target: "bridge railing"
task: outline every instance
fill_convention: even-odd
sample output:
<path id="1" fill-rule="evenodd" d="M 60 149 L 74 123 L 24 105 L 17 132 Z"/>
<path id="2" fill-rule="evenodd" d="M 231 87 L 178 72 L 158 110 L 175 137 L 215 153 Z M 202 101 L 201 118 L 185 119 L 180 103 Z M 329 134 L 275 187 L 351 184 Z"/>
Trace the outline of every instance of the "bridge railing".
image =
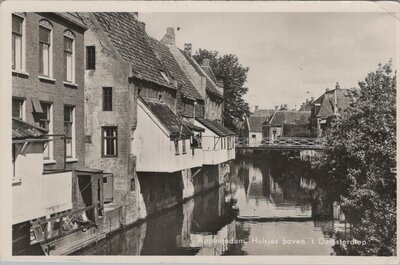
<path id="1" fill-rule="evenodd" d="M 266 138 L 256 142 L 250 140 L 250 142 L 248 137 L 241 137 L 243 138 L 238 138 L 236 142 L 236 147 L 255 147 L 272 146 L 276 146 L 299 147 L 321 147 L 325 144 L 325 139 L 321 138 L 311 138 L 289 137 L 279 137 L 273 140 Z"/>

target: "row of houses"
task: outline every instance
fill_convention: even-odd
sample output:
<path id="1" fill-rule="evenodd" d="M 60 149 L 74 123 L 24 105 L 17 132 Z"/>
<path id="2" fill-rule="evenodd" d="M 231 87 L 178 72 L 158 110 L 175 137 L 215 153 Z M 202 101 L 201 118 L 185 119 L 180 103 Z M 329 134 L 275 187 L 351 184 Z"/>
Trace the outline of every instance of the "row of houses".
<path id="1" fill-rule="evenodd" d="M 330 134 L 330 132 L 335 123 L 336 118 L 357 99 L 358 93 L 356 89 L 341 88 L 337 82 L 334 89 L 327 89 L 320 97 L 315 100 L 312 98 L 307 100 L 301 106 L 299 110 L 288 110 L 287 105 L 275 106 L 275 109 L 259 109 L 257 105 L 255 110 L 250 116 L 246 118 L 240 129 L 240 136 L 248 138 L 250 143 L 260 143 L 264 138 L 272 141 L 280 137 L 324 137 Z"/>
<path id="2" fill-rule="evenodd" d="M 235 158 L 235 134 L 222 125 L 224 96 L 223 84 L 214 77 L 208 59 L 199 64 L 192 58 L 191 44 L 185 44 L 184 50 L 176 47 L 174 28 L 168 28 L 164 37 L 159 41 L 147 35 L 144 22 L 139 21 L 137 13 L 12 13 L 12 106 L 13 228 L 13 254 L 27 254 L 27 246 L 40 245 L 46 254 L 66 254 L 100 239 L 113 230 L 137 221 L 191 197 L 197 192 L 222 184 L 224 175 L 229 171 L 229 161 Z M 207 181 L 201 179 L 208 174 Z"/>

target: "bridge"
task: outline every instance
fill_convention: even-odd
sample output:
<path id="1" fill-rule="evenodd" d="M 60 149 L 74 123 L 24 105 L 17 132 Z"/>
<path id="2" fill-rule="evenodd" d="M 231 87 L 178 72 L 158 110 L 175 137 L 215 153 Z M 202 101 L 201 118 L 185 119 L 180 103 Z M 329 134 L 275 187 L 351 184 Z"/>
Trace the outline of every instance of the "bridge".
<path id="1" fill-rule="evenodd" d="M 236 141 L 236 149 L 241 149 L 264 150 L 322 150 L 326 140 L 323 138 L 307 138 L 285 137 L 279 137 L 273 140 L 269 139 L 263 139 L 258 142 L 249 141 L 249 138 L 246 137 L 242 138 L 238 138 Z"/>

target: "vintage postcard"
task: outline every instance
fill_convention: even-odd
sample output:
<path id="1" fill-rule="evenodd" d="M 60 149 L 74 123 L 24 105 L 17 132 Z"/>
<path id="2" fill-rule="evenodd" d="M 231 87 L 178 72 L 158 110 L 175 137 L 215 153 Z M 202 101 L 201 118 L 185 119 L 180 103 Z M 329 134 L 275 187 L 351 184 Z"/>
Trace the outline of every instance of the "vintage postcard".
<path id="1" fill-rule="evenodd" d="M 6 1 L 1 4 L 1 121 L 2 127 L 1 192 L 1 259 L 9 261 L 117 261 L 121 262 L 324 263 L 344 263 L 381 264 L 398 263 L 397 154 L 397 72 L 399 64 L 399 37 L 400 5 L 393 2 L 213 2 L 47 1 Z"/>

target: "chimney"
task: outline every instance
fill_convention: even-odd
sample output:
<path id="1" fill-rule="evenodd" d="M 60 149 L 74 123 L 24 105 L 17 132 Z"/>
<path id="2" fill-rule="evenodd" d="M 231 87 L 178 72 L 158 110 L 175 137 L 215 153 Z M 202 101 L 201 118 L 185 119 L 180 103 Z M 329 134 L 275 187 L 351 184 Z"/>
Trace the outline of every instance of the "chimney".
<path id="1" fill-rule="evenodd" d="M 138 21 L 138 24 L 140 28 L 144 31 L 145 31 L 145 23 L 140 21 Z"/>
<path id="2" fill-rule="evenodd" d="M 314 101 L 314 97 L 311 97 L 311 102 L 313 102 Z"/>
<path id="3" fill-rule="evenodd" d="M 202 66 L 209 67 L 210 65 L 210 59 L 206 59 L 206 58 L 202 60 Z"/>
<path id="4" fill-rule="evenodd" d="M 138 19 L 138 12 L 131 12 L 132 15 L 135 21 L 139 20 Z"/>
<path id="5" fill-rule="evenodd" d="M 326 88 L 326 92 L 329 92 L 331 90 L 328 88 Z"/>
<path id="6" fill-rule="evenodd" d="M 279 106 L 277 105 L 275 105 L 275 111 L 278 111 L 279 110 Z"/>
<path id="7" fill-rule="evenodd" d="M 339 82 L 336 82 L 335 90 L 336 89 L 340 89 L 340 87 Z"/>
<path id="8" fill-rule="evenodd" d="M 284 108 L 287 110 L 288 109 L 287 104 L 284 104 Z"/>
<path id="9" fill-rule="evenodd" d="M 189 55 L 190 56 L 191 56 L 192 50 L 192 44 L 190 43 L 185 43 L 184 45 L 184 49 L 185 53 Z"/>
<path id="10" fill-rule="evenodd" d="M 161 40 L 161 44 L 162 43 L 166 45 L 174 45 L 175 47 L 175 35 L 174 28 L 172 27 L 168 27 L 166 33 Z"/>
<path id="11" fill-rule="evenodd" d="M 257 104 L 255 107 L 255 111 L 257 111 L 259 107 Z"/>

